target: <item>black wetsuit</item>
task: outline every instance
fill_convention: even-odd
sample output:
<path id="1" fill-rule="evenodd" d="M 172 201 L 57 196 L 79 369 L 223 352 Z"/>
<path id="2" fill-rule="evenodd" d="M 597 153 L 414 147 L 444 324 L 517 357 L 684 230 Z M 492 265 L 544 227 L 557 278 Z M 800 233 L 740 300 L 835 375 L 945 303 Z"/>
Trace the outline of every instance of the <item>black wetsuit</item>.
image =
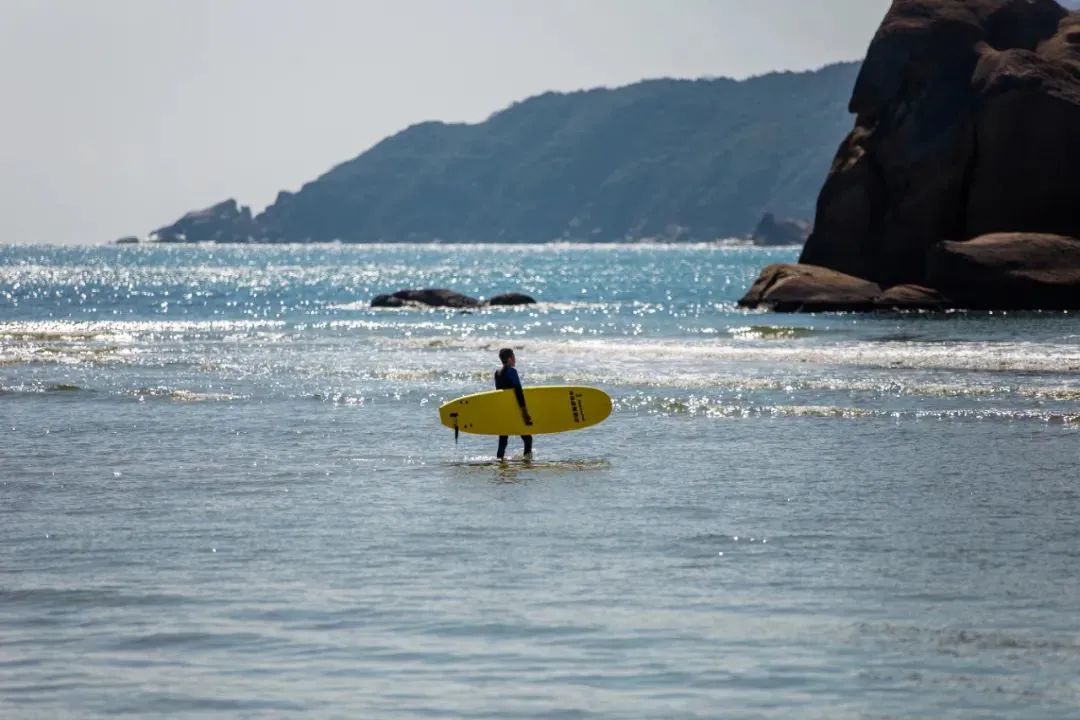
<path id="1" fill-rule="evenodd" d="M 494 374 L 496 389 L 513 389 L 520 408 L 526 409 L 525 399 L 519 376 L 515 368 L 505 365 Z M 499 436 L 497 458 L 501 459 L 504 457 L 508 442 L 508 436 Z M 522 435 L 524 446 L 524 452 L 527 456 L 532 452 L 532 435 Z"/>

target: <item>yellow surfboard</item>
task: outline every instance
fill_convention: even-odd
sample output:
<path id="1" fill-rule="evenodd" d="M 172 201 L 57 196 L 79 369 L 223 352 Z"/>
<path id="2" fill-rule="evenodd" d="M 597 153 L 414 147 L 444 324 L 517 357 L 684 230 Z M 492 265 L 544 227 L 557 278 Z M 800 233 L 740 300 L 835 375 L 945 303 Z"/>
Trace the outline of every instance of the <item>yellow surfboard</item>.
<path id="1" fill-rule="evenodd" d="M 513 389 L 497 390 L 465 396 L 447 402 L 439 408 L 440 420 L 443 425 L 460 432 L 483 435 L 534 435 L 559 433 L 582 429 L 598 424 L 608 417 L 612 410 L 612 399 L 600 389 L 578 386 L 535 386 L 524 388 L 526 406 L 532 420 L 532 426 L 526 426 Z"/>

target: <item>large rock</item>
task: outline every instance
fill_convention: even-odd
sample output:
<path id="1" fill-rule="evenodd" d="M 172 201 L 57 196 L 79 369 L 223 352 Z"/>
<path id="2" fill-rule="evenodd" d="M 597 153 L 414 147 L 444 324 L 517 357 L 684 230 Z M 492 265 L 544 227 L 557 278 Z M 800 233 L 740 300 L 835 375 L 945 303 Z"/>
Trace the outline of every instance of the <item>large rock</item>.
<path id="1" fill-rule="evenodd" d="M 1050 0 L 895 0 L 868 50 L 849 107 L 857 116 L 854 129 L 841 146 L 818 201 L 815 227 L 799 260 L 862 277 L 885 286 L 925 282 L 928 251 L 943 240 L 959 241 L 994 232 L 1023 231 L 1080 236 L 1080 15 Z"/>
<path id="2" fill-rule="evenodd" d="M 874 300 L 875 307 L 885 310 L 934 311 L 943 310 L 951 306 L 953 302 L 936 290 L 923 286 L 911 284 L 905 284 L 890 287 Z"/>
<path id="3" fill-rule="evenodd" d="M 749 291 L 738 303 L 742 307 L 754 308 L 765 307 L 777 312 L 805 312 L 866 311 L 875 309 L 874 301 L 881 293 L 881 289 L 877 284 L 826 268 L 800 264 L 774 264 L 766 267 Z"/>
<path id="4" fill-rule="evenodd" d="M 396 308 L 419 305 L 432 307 L 473 308 L 486 304 L 490 306 L 504 306 L 533 304 L 537 301 L 530 296 L 519 293 L 506 293 L 494 296 L 484 302 L 448 289 L 430 289 L 410 289 L 400 290 L 392 294 L 381 294 L 374 297 L 371 302 L 371 307 L 383 307 Z"/>
<path id="5" fill-rule="evenodd" d="M 975 146 L 967 191 L 965 236 L 972 237 L 1003 231 L 1019 231 L 1055 233 L 1080 237 L 1080 13 L 1073 13 L 1062 20 L 1055 35 L 1038 46 L 1035 53 L 1022 48 L 1005 51 L 983 50 L 972 80 L 982 104 L 975 116 Z"/>
<path id="6" fill-rule="evenodd" d="M 171 225 L 160 228 L 151 233 L 150 240 L 158 242 L 252 242 L 259 238 L 261 232 L 254 221 L 249 206 L 240 206 L 233 198 L 205 209 L 190 212 Z"/>
<path id="7" fill-rule="evenodd" d="M 390 294 L 379 294 L 373 298 L 370 304 L 371 307 L 392 308 L 399 308 L 404 307 L 407 303 L 402 299 Z"/>
<path id="8" fill-rule="evenodd" d="M 516 305 L 535 304 L 536 300 L 530 296 L 521 293 L 511 292 L 494 296 L 487 300 L 487 304 L 491 306 L 509 306 Z"/>
<path id="9" fill-rule="evenodd" d="M 800 245 L 804 244 L 811 231 L 810 223 L 795 219 L 778 219 L 771 213 L 765 213 L 750 238 L 754 245 L 763 246 L 773 246 Z"/>
<path id="10" fill-rule="evenodd" d="M 966 242 L 942 242 L 929 253 L 928 278 L 934 286 L 941 289 L 964 307 L 987 309 L 1080 309 L 1080 239 L 1056 235 L 1020 233 L 989 234 Z"/>
<path id="11" fill-rule="evenodd" d="M 428 288 L 424 289 L 408 289 L 400 290 L 392 294 L 392 297 L 405 303 L 414 303 L 434 307 L 467 308 L 474 308 L 482 304 L 479 300 L 448 289 L 438 288 Z"/>

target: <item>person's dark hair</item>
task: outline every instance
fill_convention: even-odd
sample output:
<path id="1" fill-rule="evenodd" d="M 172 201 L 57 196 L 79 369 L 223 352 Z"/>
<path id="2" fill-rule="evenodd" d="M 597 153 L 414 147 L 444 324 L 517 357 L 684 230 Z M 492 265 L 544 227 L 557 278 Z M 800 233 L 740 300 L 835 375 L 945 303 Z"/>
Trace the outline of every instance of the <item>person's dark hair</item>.
<path id="1" fill-rule="evenodd" d="M 514 351 L 510 348 L 503 348 L 498 353 L 500 361 L 505 364 L 509 358 L 514 357 Z"/>

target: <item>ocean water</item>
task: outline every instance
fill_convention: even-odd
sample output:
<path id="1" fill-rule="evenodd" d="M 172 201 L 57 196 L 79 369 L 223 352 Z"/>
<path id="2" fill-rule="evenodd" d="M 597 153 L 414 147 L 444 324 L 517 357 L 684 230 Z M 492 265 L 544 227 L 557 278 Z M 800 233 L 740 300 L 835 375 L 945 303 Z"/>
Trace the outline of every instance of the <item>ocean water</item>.
<path id="1" fill-rule="evenodd" d="M 645 718 L 1076 718 L 1080 709 L 1080 320 L 1078 314 L 782 315 L 738 310 L 734 304 L 765 263 L 794 260 L 792 249 L 645 244 L 610 246 L 0 247 L 0 717 Z M 502 346 L 514 346 L 525 384 L 594 384 L 613 395 L 615 411 L 603 425 L 578 433 L 537 437 L 535 458 L 494 464 L 495 438 L 454 435 L 438 424 L 436 407 L 447 398 L 487 389 Z M 539 305 L 472 311 L 370 309 L 375 293 L 439 285 L 480 296 L 518 290 L 538 297 Z"/>

